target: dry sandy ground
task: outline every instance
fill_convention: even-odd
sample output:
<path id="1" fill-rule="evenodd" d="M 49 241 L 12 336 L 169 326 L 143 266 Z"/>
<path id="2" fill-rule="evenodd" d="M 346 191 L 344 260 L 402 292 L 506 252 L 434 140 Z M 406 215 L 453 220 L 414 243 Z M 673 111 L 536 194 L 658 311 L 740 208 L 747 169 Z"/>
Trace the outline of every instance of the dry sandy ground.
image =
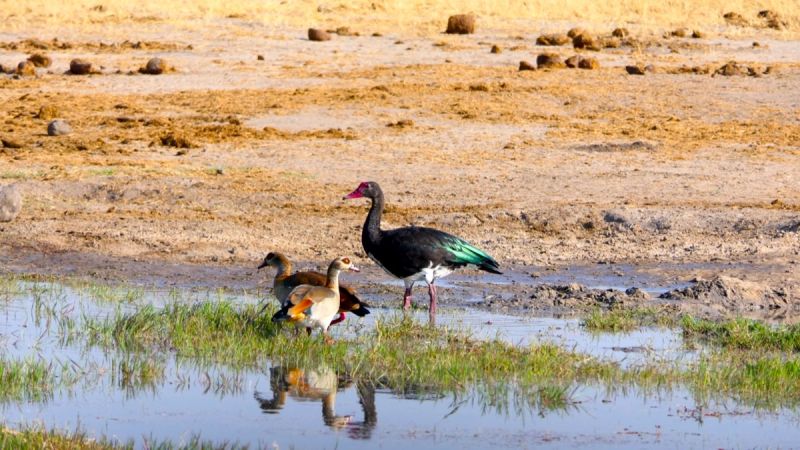
<path id="1" fill-rule="evenodd" d="M 701 39 L 666 37 L 658 26 L 627 23 L 638 43 L 584 54 L 599 59 L 600 69 L 517 71 L 520 60 L 535 61 L 538 53 L 552 50 L 564 57 L 576 54 L 571 45 L 547 48 L 534 45 L 540 32 L 561 31 L 580 23 L 598 34 L 609 34 L 616 24 L 605 21 L 510 21 L 506 27 L 496 16 L 471 36 L 446 35 L 424 28 L 353 19 L 351 10 L 338 22 L 335 8 L 321 23 L 349 25 L 358 36 L 335 35 L 329 42 L 309 42 L 302 26 L 265 24 L 240 14 L 174 22 L 151 18 L 92 23 L 89 11 L 80 25 L 31 20 L 22 10 L 15 17 L 25 24 L 0 31 L 0 65 L 13 66 L 35 52 L 49 54 L 54 64 L 33 77 L 0 76 L 0 139 L 0 184 L 17 183 L 24 194 L 24 209 L 15 221 L 0 224 L 0 270 L 93 275 L 146 280 L 164 278 L 246 284 L 260 258 L 273 249 L 317 267 L 342 254 L 356 255 L 369 267 L 360 246 L 360 229 L 368 206 L 362 201 L 341 201 L 362 179 L 380 181 L 388 200 L 384 227 L 413 224 L 437 227 L 459 235 L 486 249 L 520 281 L 531 272 L 574 266 L 629 264 L 662 280 L 680 281 L 723 273 L 785 289 L 790 299 L 798 299 L 800 275 L 800 51 L 791 14 L 784 31 L 709 22 Z M 47 137 L 47 120 L 37 117 L 42 106 L 53 106 L 75 131 L 67 136 Z M 753 67 L 764 76 L 728 76 L 690 73 L 692 67 L 711 72 L 731 60 Z M 164 57 L 176 70 L 156 77 L 135 73 L 152 56 Z M 65 75 L 71 58 L 88 58 L 101 72 L 86 76 Z M 627 75 L 625 65 L 654 64 L 657 72 L 639 76 Z M 189 145 L 186 149 L 168 145 L 170 136 Z M 488 51 L 495 43 L 505 50 L 497 55 Z M 756 11 L 740 11 L 756 23 Z"/>

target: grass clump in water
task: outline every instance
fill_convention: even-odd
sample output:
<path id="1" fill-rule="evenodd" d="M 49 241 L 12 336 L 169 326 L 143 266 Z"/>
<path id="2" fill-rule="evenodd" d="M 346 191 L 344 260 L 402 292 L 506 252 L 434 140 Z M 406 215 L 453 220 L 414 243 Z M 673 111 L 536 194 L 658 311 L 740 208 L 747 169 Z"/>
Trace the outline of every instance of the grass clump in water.
<path id="1" fill-rule="evenodd" d="M 800 324 L 774 326 L 753 320 L 740 318 L 722 322 L 716 322 L 687 316 L 682 319 L 681 326 L 685 339 L 700 339 L 722 347 L 731 349 L 760 350 L 766 351 L 775 350 L 794 352 L 800 351 Z"/>
<path id="2" fill-rule="evenodd" d="M 0 359 L 0 401 L 41 401 L 50 397 L 57 382 L 57 378 L 52 367 L 41 361 L 31 359 L 21 360 L 12 360 Z"/>
<path id="3" fill-rule="evenodd" d="M 228 300 L 203 302 L 195 305 L 175 304 L 160 310 L 148 306 L 130 314 L 120 314 L 112 318 L 87 322 L 90 338 L 97 344 L 131 350 L 155 350 L 174 349 L 180 357 L 186 357 L 209 363 L 224 363 L 236 366 L 256 366 L 268 359 L 276 363 L 308 367 L 322 364 L 336 371 L 391 387 L 398 391 L 459 390 L 477 382 L 499 382 L 526 385 L 552 385 L 566 387 L 576 380 L 608 379 L 621 375 L 617 365 L 570 352 L 551 344 L 517 347 L 498 341 L 477 341 L 460 332 L 442 327 L 431 327 L 402 316 L 377 321 L 373 329 L 351 340 L 340 339 L 335 345 L 325 345 L 318 336 L 307 337 L 303 331 L 296 336 L 292 331 L 270 321 L 271 310 L 256 318 L 257 306 L 238 307 Z"/>
<path id="4" fill-rule="evenodd" d="M 140 447 L 155 450 L 230 450 L 248 449 L 248 446 L 226 442 L 217 443 L 202 440 L 199 436 L 191 436 L 185 443 L 176 444 L 169 441 L 160 441 L 149 438 L 144 438 L 141 446 L 137 446 L 133 441 L 122 443 L 115 443 L 104 437 L 99 439 L 90 438 L 87 434 L 81 431 L 69 432 L 63 432 L 30 427 L 17 430 L 0 425 L 0 448 L 5 449 L 90 450 L 132 450 Z"/>
<path id="5" fill-rule="evenodd" d="M 731 352 L 725 351 L 703 357 L 697 364 L 686 371 L 683 376 L 684 380 L 696 393 L 698 398 L 715 398 L 730 396 L 743 403 L 762 409 L 775 409 L 779 407 L 796 407 L 800 402 L 800 358 L 777 355 L 764 355 L 760 353 Z"/>
<path id="6" fill-rule="evenodd" d="M 666 327 L 675 326 L 677 322 L 673 315 L 668 313 L 661 308 L 649 307 L 641 308 L 619 308 L 608 310 L 595 309 L 585 318 L 582 324 L 587 330 L 599 332 L 629 332 L 644 326 L 651 326 Z"/>
<path id="7" fill-rule="evenodd" d="M 89 296 L 94 300 L 99 302 L 118 303 L 130 303 L 135 302 L 143 298 L 145 294 L 144 288 L 139 287 L 134 287 L 122 285 L 116 286 L 94 283 L 89 283 L 85 288 Z"/>
<path id="8" fill-rule="evenodd" d="M 97 450 L 116 449 L 132 449 L 134 444 L 122 445 L 116 445 L 103 441 L 99 442 L 89 438 L 84 434 L 79 432 L 71 433 L 62 433 L 52 430 L 48 431 L 34 428 L 28 428 L 17 430 L 4 427 L 0 427 L 0 448 L 7 449 L 55 449 Z"/>

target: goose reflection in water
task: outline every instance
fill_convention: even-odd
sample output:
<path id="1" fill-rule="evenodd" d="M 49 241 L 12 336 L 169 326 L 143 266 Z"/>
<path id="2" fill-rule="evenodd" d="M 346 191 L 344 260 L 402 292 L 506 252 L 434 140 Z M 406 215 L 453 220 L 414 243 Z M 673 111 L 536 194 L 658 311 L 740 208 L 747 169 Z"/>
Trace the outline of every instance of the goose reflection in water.
<path id="1" fill-rule="evenodd" d="M 265 398 L 262 393 L 255 392 L 254 396 L 263 412 L 269 414 L 278 414 L 285 404 L 287 396 L 297 401 L 311 401 L 320 400 L 322 404 L 322 411 L 323 423 L 335 430 L 347 429 L 349 436 L 354 439 L 370 439 L 372 431 L 377 423 L 377 414 L 375 404 L 375 389 L 372 384 L 364 382 L 356 382 L 356 390 L 362 409 L 364 417 L 362 421 L 355 421 L 351 415 L 338 416 L 335 412 L 335 403 L 337 392 L 351 387 L 353 382 L 329 369 L 312 370 L 277 366 L 270 369 L 270 385 L 272 393 L 272 398 Z"/>

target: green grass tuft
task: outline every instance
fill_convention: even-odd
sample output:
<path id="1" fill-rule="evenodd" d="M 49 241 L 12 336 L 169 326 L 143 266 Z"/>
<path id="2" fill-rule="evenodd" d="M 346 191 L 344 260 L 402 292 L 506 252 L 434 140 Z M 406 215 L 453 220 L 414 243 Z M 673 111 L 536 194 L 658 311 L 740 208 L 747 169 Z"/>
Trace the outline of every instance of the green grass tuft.
<path id="1" fill-rule="evenodd" d="M 640 327 L 647 326 L 669 327 L 677 325 L 673 314 L 669 314 L 659 308 L 650 307 L 648 308 L 622 308 L 607 310 L 595 309 L 585 318 L 582 324 L 587 330 L 599 332 L 630 332 Z"/>
<path id="2" fill-rule="evenodd" d="M 104 441 L 99 442 L 89 438 L 83 433 L 78 432 L 70 433 L 63 433 L 52 430 L 50 431 L 33 428 L 27 428 L 20 430 L 16 430 L 4 427 L 0 427 L 0 448 L 5 449 L 48 449 L 57 450 L 64 449 L 87 450 L 132 449 L 134 444 L 122 445 L 114 445 Z"/>
<path id="3" fill-rule="evenodd" d="M 800 351 L 800 324 L 774 326 L 753 320 L 741 318 L 722 322 L 717 322 L 689 317 L 682 318 L 681 325 L 685 339 L 700 339 L 723 348 L 766 351 L 773 350 L 796 352 Z"/>

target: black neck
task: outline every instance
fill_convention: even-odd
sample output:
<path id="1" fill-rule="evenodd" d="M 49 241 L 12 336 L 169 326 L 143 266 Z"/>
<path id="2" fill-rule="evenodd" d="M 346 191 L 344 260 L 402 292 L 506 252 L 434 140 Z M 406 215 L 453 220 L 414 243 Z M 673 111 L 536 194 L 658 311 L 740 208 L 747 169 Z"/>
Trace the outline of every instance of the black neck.
<path id="1" fill-rule="evenodd" d="M 376 196 L 372 198 L 372 205 L 365 221 L 362 233 L 362 242 L 366 247 L 368 242 L 373 244 L 379 242 L 381 232 L 380 228 L 381 218 L 384 207 L 384 199 L 383 195 L 380 191 Z"/>

